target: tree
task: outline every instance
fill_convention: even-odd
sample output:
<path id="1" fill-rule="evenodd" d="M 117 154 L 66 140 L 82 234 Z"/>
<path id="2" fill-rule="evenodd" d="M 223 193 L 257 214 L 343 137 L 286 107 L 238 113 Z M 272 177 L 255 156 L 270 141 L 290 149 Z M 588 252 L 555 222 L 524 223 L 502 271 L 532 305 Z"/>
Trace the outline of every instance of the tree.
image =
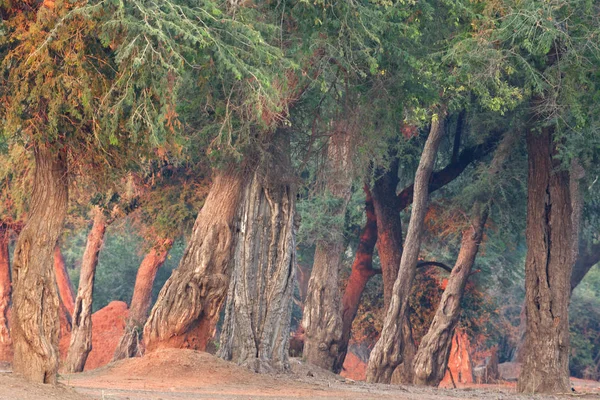
<path id="1" fill-rule="evenodd" d="M 10 361 L 12 358 L 12 342 L 9 330 L 7 315 L 11 299 L 11 284 L 10 269 L 9 246 L 9 232 L 5 223 L 0 223 L 0 361 Z"/>
<path id="2" fill-rule="evenodd" d="M 104 242 L 104 236 L 107 225 L 107 220 L 102 209 L 97 206 L 93 210 L 94 216 L 93 224 L 89 234 L 85 251 L 83 257 L 79 282 L 79 286 L 72 316 L 72 329 L 69 349 L 65 364 L 68 372 L 82 372 L 89 353 L 92 349 L 92 305 L 95 273 L 98 262 L 98 256 L 101 248 Z"/>
<path id="3" fill-rule="evenodd" d="M 308 362 L 321 367 L 338 373 L 341 369 L 341 365 L 335 365 L 339 356 L 342 333 L 342 319 L 340 313 L 340 295 L 338 281 L 345 241 L 342 233 L 346 209 L 351 197 L 352 181 L 352 127 L 340 122 L 335 127 L 329 139 L 327 154 L 327 166 L 323 172 L 325 191 L 325 196 L 330 196 L 336 205 L 330 211 L 332 215 L 338 222 L 338 226 L 329 226 L 330 234 L 327 238 L 317 239 L 313 266 L 305 303 L 302 325 L 305 329 L 305 339 L 303 356 Z"/>
<path id="4" fill-rule="evenodd" d="M 171 239 L 160 240 L 147 254 L 140 265 L 136 278 L 132 299 L 130 304 L 128 317 L 126 322 L 125 331 L 122 336 L 113 356 L 113 360 L 133 357 L 141 354 L 140 339 L 144 323 L 146 322 L 151 303 L 152 287 L 158 270 L 165 261 L 173 242 Z"/>
<path id="5" fill-rule="evenodd" d="M 391 303 L 387 311 L 383 328 L 380 338 L 372 352 L 368 363 L 367 378 L 368 382 L 380 382 L 389 383 L 393 372 L 402 361 L 402 354 L 404 348 L 402 330 L 403 323 L 398 325 L 397 321 L 403 321 L 407 314 L 408 298 L 416 269 L 421 240 L 422 225 L 426 211 L 428 198 L 428 185 L 438 147 L 444 132 L 443 123 L 447 109 L 441 106 L 439 113 L 435 113 L 432 119 L 430 133 L 423 151 L 415 177 L 414 199 L 408 231 L 401 260 L 398 276 L 394 285 Z"/>

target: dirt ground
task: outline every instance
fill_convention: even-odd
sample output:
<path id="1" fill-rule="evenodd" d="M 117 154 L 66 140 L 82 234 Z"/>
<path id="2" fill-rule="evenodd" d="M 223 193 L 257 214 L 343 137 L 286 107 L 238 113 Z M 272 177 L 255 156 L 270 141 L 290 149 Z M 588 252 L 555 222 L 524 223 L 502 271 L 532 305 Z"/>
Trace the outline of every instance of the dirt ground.
<path id="1" fill-rule="evenodd" d="M 205 353 L 188 350 L 177 350 L 169 349 L 151 353 L 142 358 L 123 360 L 92 371 L 60 376 L 61 385 L 55 388 L 44 385 L 31 385 L 8 373 L 0 374 L 0 399 L 21 399 L 32 400 L 53 399 L 76 400 L 93 399 L 114 400 L 119 399 L 142 400 L 211 399 L 253 400 L 272 399 L 329 399 L 389 399 L 412 400 L 455 399 L 545 399 L 568 398 L 600 399 L 600 382 L 573 380 L 577 395 L 555 396 L 532 396 L 516 395 L 514 385 L 500 385 L 474 386 L 455 389 L 437 389 L 407 386 L 375 385 L 352 381 L 315 367 L 306 365 L 296 359 L 291 360 L 292 371 L 288 373 L 259 375 Z"/>

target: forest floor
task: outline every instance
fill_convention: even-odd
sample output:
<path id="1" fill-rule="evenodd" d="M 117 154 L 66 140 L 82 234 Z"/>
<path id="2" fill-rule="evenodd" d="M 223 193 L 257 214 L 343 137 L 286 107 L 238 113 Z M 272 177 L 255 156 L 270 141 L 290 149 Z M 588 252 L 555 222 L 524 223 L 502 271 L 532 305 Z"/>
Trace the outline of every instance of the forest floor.
<path id="1" fill-rule="evenodd" d="M 0 374 L 0 399 L 17 399 L 32 400 L 53 399 L 76 400 L 93 399 L 114 400 L 119 399 L 142 400 L 219 399 L 247 400 L 278 399 L 284 400 L 291 399 L 399 399 L 403 400 L 464 399 L 540 399 L 573 398 L 573 395 L 559 396 L 536 396 L 516 395 L 514 385 L 482 385 L 452 389 L 440 389 L 406 386 L 376 385 L 353 381 L 303 363 L 296 359 L 291 359 L 292 371 L 286 374 L 256 374 L 206 353 L 187 350 L 161 350 L 149 354 L 144 357 L 120 361 L 89 372 L 60 376 L 60 385 L 54 388 L 47 385 L 32 385 L 8 373 Z M 573 380 L 576 398 L 600 399 L 600 382 Z"/>

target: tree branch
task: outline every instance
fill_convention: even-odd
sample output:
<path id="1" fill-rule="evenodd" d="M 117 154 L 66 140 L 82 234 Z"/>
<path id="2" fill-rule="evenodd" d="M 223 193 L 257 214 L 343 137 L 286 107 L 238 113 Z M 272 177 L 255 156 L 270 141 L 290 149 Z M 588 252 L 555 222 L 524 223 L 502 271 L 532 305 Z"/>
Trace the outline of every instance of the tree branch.
<path id="1" fill-rule="evenodd" d="M 494 150 L 504 133 L 494 132 L 487 141 L 478 145 L 467 148 L 461 152 L 456 161 L 452 162 L 442 169 L 433 173 L 429 183 L 429 193 L 434 192 L 457 178 L 466 168 L 470 164 L 474 161 L 482 158 Z M 399 211 L 403 210 L 412 203 L 413 197 L 414 183 L 406 187 L 398 194 L 399 204 Z"/>

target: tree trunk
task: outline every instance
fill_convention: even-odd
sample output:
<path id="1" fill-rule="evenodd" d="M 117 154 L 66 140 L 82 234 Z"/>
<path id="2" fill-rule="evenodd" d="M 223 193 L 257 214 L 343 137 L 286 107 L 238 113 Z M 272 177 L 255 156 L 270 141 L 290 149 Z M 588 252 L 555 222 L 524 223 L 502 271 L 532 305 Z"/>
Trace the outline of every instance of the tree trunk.
<path id="1" fill-rule="evenodd" d="M 57 347 L 59 327 L 58 309 L 59 303 L 52 263 L 53 251 L 62 229 L 67 210 L 68 198 L 67 165 L 65 152 L 40 146 L 34 149 L 36 163 L 29 218 L 20 234 L 16 245 L 13 268 L 13 301 L 11 331 L 14 347 L 13 370 L 31 381 L 43 383 L 56 383 L 56 375 L 59 360 Z"/>
<path id="2" fill-rule="evenodd" d="M 377 222 L 374 210 L 372 196 L 369 188 L 365 184 L 364 189 L 366 196 L 365 206 L 367 222 L 360 237 L 354 261 L 352 266 L 351 273 L 348 279 L 342 300 L 342 335 L 339 346 L 338 355 L 332 370 L 339 371 L 342 369 L 347 352 L 349 342 L 351 335 L 352 323 L 356 316 L 362 294 L 369 279 L 380 271 L 373 269 L 372 264 L 373 252 L 377 239 Z"/>
<path id="3" fill-rule="evenodd" d="M 427 210 L 428 197 L 428 184 L 439 145 L 444 132 L 443 123 L 446 112 L 444 108 L 438 117 L 437 113 L 432 120 L 430 133 L 425 145 L 417 170 L 414 182 L 414 191 L 413 206 L 406 239 L 401 259 L 399 273 L 393 288 L 392 298 L 385 319 L 381 335 L 371 354 L 367 369 L 367 382 L 389 383 L 392 375 L 397 366 L 401 363 L 404 350 L 404 321 L 407 315 L 408 302 L 415 274 L 420 249 L 424 218 Z"/>
<path id="4" fill-rule="evenodd" d="M 101 209 L 96 206 L 93 225 L 88 237 L 85 251 L 83 256 L 79 284 L 74 310 L 72 317 L 72 329 L 69 349 L 65 363 L 66 370 L 71 373 L 83 371 L 88 356 L 92 348 L 92 309 L 94 282 L 99 253 L 104 241 L 104 236 L 107 224 L 105 215 Z"/>
<path id="5" fill-rule="evenodd" d="M 285 370 L 289 368 L 288 357 L 295 260 L 295 210 L 296 190 L 293 177 L 289 172 L 290 164 L 288 137 L 277 131 L 269 153 L 270 162 L 258 168 L 243 189 L 243 203 L 239 210 L 239 225 L 234 254 L 234 268 L 229 286 L 223 326 L 218 356 L 226 360 L 230 360 L 258 372 L 269 372 L 275 370 Z"/>
<path id="6" fill-rule="evenodd" d="M 460 307 L 467 281 L 470 275 L 482 240 L 489 209 L 488 201 L 493 201 L 490 193 L 485 192 L 480 202 L 476 202 L 472 207 L 473 213 L 470 223 L 470 227 L 463 232 L 461 247 L 455 265 L 450 274 L 446 288 L 443 293 L 435 315 L 427 333 L 422 339 L 413 364 L 414 377 L 413 382 L 420 385 L 427 385 L 437 387 L 444 377 L 446 372 L 456 326 L 460 318 Z M 513 149 L 517 136 L 513 133 L 509 133 L 504 136 L 502 141 L 495 153 L 487 172 L 490 181 L 494 180 Z"/>
<path id="7" fill-rule="evenodd" d="M 72 284 L 66 269 L 65 262 L 59 246 L 56 246 L 54 252 L 54 267 L 60 300 L 69 314 L 69 318 L 73 316 L 75 302 Z"/>
<path id="8" fill-rule="evenodd" d="M 526 316 L 527 322 L 523 364 L 518 382 L 518 391 L 528 393 L 566 393 L 569 389 L 569 372 L 568 368 L 569 342 L 568 306 L 570 295 L 570 279 L 575 257 L 573 249 L 573 241 L 576 236 L 572 218 L 573 209 L 570 188 L 570 179 L 568 171 L 554 171 L 558 166 L 554 157 L 556 153 L 552 127 L 543 127 L 540 133 L 530 130 L 527 135 L 527 144 L 529 159 L 527 228 L 526 233 L 528 249 L 526 260 Z"/>
<path id="9" fill-rule="evenodd" d="M 213 337 L 220 310 L 227 292 L 230 276 L 230 263 L 233 255 L 234 235 L 234 221 L 240 200 L 245 175 L 233 166 L 215 173 L 213 183 L 204 205 L 198 215 L 189 243 L 179 266 L 167 281 L 162 289 L 146 323 L 143 336 L 147 352 L 162 348 L 189 348 L 204 351 L 208 343 Z"/>
<path id="10" fill-rule="evenodd" d="M 397 278 L 403 249 L 402 236 L 402 227 L 400 213 L 400 200 L 397 195 L 396 191 L 399 181 L 398 177 L 399 159 L 395 158 L 388 169 L 380 178 L 375 181 L 373 188 L 373 202 L 377 223 L 377 249 L 380 261 L 382 273 L 384 294 L 384 310 L 388 311 L 394 284 Z M 407 314 L 402 325 L 402 332 L 404 344 L 402 362 L 396 369 L 393 379 L 394 383 L 411 383 L 413 378 L 412 362 L 417 349 L 413 339 L 410 321 Z"/>
<path id="11" fill-rule="evenodd" d="M 415 384 L 432 386 L 437 387 L 444 377 L 446 370 L 455 328 L 460 318 L 460 305 L 464 292 L 465 287 L 475 261 L 483 235 L 484 228 L 487 217 L 487 211 L 476 211 L 470 227 L 463 232 L 461 247 L 456 261 L 428 332 L 421 341 L 413 365 Z"/>
<path id="12" fill-rule="evenodd" d="M 153 285 L 158 270 L 164 263 L 166 259 L 173 242 L 171 239 L 165 239 L 150 250 L 143 260 L 138 270 L 135 283 L 134 289 L 124 333 L 114 352 L 113 361 L 138 356 L 142 354 L 141 341 L 140 342 L 143 326 L 147 318 L 150 305 Z"/>
<path id="13" fill-rule="evenodd" d="M 339 206 L 335 213 L 341 220 L 339 226 L 331 226 L 331 238 L 317 240 L 312 271 L 303 316 L 303 327 L 305 328 L 304 357 L 310 363 L 337 373 L 342 368 L 334 370 L 334 366 L 341 367 L 335 363 L 339 357 L 342 334 L 342 323 L 340 301 L 341 296 L 339 288 L 339 273 L 344 247 L 344 217 L 352 192 L 352 170 L 350 134 L 341 128 L 331 136 L 329 143 L 327 169 L 324 174 L 326 192 L 339 201 Z"/>
<path id="14" fill-rule="evenodd" d="M 577 287 L 592 267 L 600 262 L 600 243 L 595 244 L 584 244 L 580 245 L 578 257 L 572 271 L 570 282 L 571 292 Z"/>
<path id="15" fill-rule="evenodd" d="M 0 362 L 12 362 L 13 354 L 12 342 L 9 330 L 7 315 L 9 309 L 11 297 L 10 257 L 9 256 L 9 232 L 7 228 L 0 223 Z"/>

